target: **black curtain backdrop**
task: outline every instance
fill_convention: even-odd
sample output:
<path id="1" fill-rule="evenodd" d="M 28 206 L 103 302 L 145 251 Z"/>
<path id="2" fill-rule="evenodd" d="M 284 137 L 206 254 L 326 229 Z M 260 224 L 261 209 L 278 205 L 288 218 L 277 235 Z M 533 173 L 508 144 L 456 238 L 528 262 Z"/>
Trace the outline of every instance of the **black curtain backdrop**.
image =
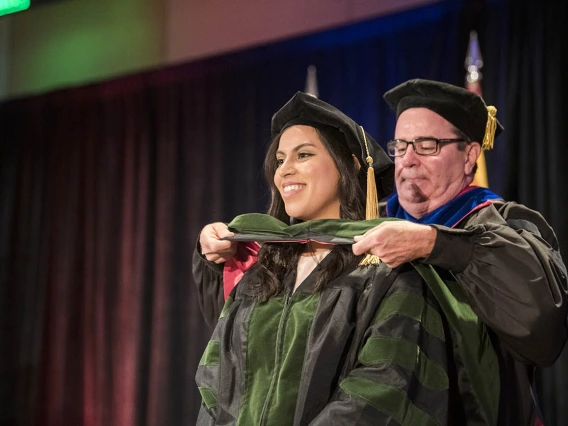
<path id="1" fill-rule="evenodd" d="M 568 180 L 565 163 L 567 146 L 563 138 L 567 89 L 563 79 L 566 6 L 550 2 L 509 1 L 442 1 L 433 5 L 331 31 L 170 68 L 119 78 L 108 82 L 2 103 L 0 112 L 0 426 L 126 426 L 193 425 L 200 401 L 193 377 L 210 332 L 201 319 L 191 275 L 191 256 L 198 233 L 207 222 L 231 220 L 236 214 L 264 211 L 269 197 L 260 172 L 273 113 L 298 90 L 303 90 L 308 65 L 317 65 L 320 97 L 344 110 L 384 144 L 393 134 L 394 117 L 382 100 L 382 92 L 407 79 L 417 77 L 437 79 L 463 85 L 463 63 L 470 29 L 478 29 L 485 61 L 483 91 L 488 102 L 496 105 L 507 131 L 497 140 L 496 149 L 487 156 L 490 184 L 496 192 L 540 210 L 555 228 L 564 251 L 568 250 L 568 228 L 563 216 L 568 200 L 563 187 Z M 568 410 L 564 405 L 568 387 L 568 357 L 565 352 L 559 363 L 541 373 L 539 387 L 548 425 L 568 425 Z"/>
<path id="2" fill-rule="evenodd" d="M 486 80 L 484 85 L 504 113 L 503 119 L 506 127 L 503 137 L 498 139 L 498 148 L 488 156 L 488 166 L 493 173 L 496 188 L 509 199 L 516 200 L 540 211 L 556 231 L 565 263 L 568 263 L 568 222 L 565 217 L 568 206 L 568 194 L 565 187 L 568 182 L 568 145 L 565 140 L 566 134 L 568 85 L 566 77 L 568 62 L 568 28 L 565 23 L 568 13 L 568 2 L 547 0 L 538 2 L 523 0 L 505 5 L 489 8 L 487 26 L 483 35 L 487 62 Z M 537 387 L 547 425 L 568 426 L 568 345 L 554 366 L 537 371 Z"/>

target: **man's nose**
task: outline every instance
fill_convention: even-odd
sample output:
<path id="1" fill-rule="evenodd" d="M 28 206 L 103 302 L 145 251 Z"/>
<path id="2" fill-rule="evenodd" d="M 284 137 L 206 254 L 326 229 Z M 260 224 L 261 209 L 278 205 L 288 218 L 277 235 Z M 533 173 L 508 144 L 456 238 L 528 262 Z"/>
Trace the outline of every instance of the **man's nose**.
<path id="1" fill-rule="evenodd" d="M 410 144 L 408 144 L 407 148 L 404 154 L 398 158 L 403 166 L 408 167 L 416 164 L 419 162 L 419 158 L 420 156 L 415 152 L 414 145 Z"/>

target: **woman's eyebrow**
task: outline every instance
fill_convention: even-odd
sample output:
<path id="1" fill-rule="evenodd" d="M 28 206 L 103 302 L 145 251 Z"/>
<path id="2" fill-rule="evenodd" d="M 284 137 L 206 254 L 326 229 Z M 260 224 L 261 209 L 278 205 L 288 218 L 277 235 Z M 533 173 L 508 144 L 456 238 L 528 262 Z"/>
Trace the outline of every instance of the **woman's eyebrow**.
<path id="1" fill-rule="evenodd" d="M 306 142 L 298 145 L 292 149 L 292 152 L 295 152 L 301 149 L 306 146 L 310 146 L 315 147 L 315 145 L 314 144 L 310 142 Z M 284 155 L 286 154 L 282 151 L 279 150 L 275 153 Z"/>

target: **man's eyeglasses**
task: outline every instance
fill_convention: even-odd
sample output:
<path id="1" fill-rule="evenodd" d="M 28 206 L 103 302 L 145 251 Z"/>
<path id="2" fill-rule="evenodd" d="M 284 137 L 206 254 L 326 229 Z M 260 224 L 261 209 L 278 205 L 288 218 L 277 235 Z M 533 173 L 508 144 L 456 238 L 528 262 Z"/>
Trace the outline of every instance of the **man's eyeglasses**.
<path id="1" fill-rule="evenodd" d="M 416 154 L 424 156 L 434 155 L 438 153 L 440 149 L 440 144 L 446 143 L 465 142 L 469 142 L 466 140 L 461 138 L 457 139 L 440 139 L 428 137 L 423 137 L 411 141 L 407 141 L 400 139 L 398 139 L 387 142 L 387 151 L 390 156 L 395 157 L 403 156 L 406 152 L 408 145 L 411 144 Z"/>

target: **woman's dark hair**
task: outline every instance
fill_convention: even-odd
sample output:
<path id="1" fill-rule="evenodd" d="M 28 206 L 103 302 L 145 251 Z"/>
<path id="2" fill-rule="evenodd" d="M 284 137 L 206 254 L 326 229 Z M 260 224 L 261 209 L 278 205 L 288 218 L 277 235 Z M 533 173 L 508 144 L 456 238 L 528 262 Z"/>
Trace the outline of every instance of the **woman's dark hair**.
<path id="1" fill-rule="evenodd" d="M 323 127 L 315 128 L 320 139 L 334 161 L 340 176 L 339 184 L 340 215 L 341 219 L 360 220 L 365 219 L 366 178 L 366 167 L 358 167 L 341 133 L 335 129 Z M 265 243 L 259 251 L 258 260 L 251 269 L 253 277 L 252 286 L 259 301 L 264 302 L 270 297 L 282 290 L 282 281 L 288 272 L 297 268 L 299 257 L 305 248 L 303 244 L 290 243 L 286 244 Z M 280 138 L 285 129 L 272 139 L 267 152 L 264 163 L 264 173 L 271 192 L 271 202 L 267 213 L 286 223 L 290 222 L 290 216 L 286 213 L 284 201 L 274 183 L 274 176 L 278 167 L 276 156 Z M 338 276 L 344 268 L 355 259 L 350 247 L 336 245 L 327 257 L 331 257 L 328 268 L 316 270 L 316 291 L 320 290 L 325 283 L 330 281 Z"/>

